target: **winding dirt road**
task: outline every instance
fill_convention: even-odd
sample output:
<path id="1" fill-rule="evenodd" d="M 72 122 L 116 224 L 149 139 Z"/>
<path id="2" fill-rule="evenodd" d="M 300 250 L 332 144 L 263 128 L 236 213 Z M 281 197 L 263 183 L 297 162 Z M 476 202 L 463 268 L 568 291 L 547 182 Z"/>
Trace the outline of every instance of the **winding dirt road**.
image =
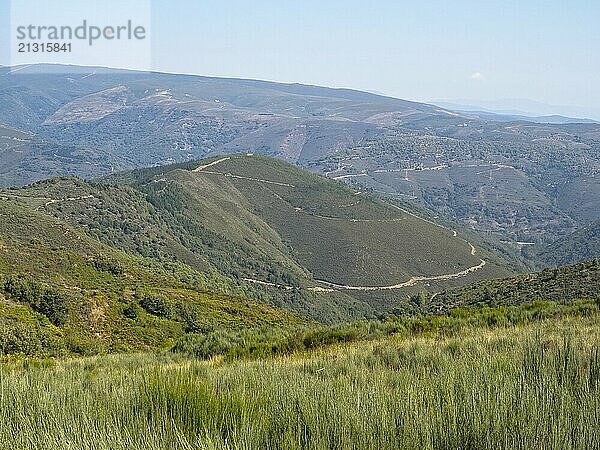
<path id="1" fill-rule="evenodd" d="M 194 169 L 192 172 L 201 172 L 205 170 L 206 168 L 214 166 L 219 164 L 223 162 L 232 159 L 229 157 L 225 157 L 205 165 L 202 165 Z"/>
<path id="2" fill-rule="evenodd" d="M 463 277 L 483 268 L 486 264 L 485 260 L 481 259 L 479 264 L 468 268 L 462 271 L 455 273 L 428 277 L 420 276 L 413 277 L 405 282 L 394 285 L 384 286 L 358 286 L 342 285 L 322 280 L 314 280 L 317 282 L 326 286 L 333 288 L 346 290 L 365 291 L 395 290 L 413 286 L 419 282 L 428 281 L 438 281 L 454 279 Z"/>
<path id="3" fill-rule="evenodd" d="M 223 162 L 231 159 L 231 157 L 227 157 L 217 160 L 205 165 L 202 165 L 191 171 L 197 173 L 204 173 L 223 176 L 231 178 L 247 180 L 262 183 L 294 188 L 294 185 L 275 181 L 242 176 L 236 175 L 229 173 L 210 171 L 206 170 L 207 168 L 215 166 Z"/>
<path id="4" fill-rule="evenodd" d="M 480 263 L 458 272 L 433 276 L 415 276 L 404 282 L 392 285 L 382 286 L 359 286 L 345 285 L 334 283 L 324 280 L 314 280 L 315 282 L 328 287 L 326 288 L 313 287 L 308 289 L 318 292 L 329 292 L 336 289 L 360 291 L 377 291 L 401 289 L 413 286 L 420 282 L 449 280 L 464 277 L 483 268 L 486 264 L 485 259 L 480 259 Z M 226 157 L 194 169 L 193 172 L 198 172 L 221 175 L 234 178 L 243 179 L 270 184 L 288 187 L 295 187 L 294 185 L 272 181 L 240 176 L 227 173 L 208 171 L 205 169 L 212 167 L 232 158 Z M 346 220 L 350 222 L 386 222 L 402 220 L 403 218 L 382 220 L 372 219 L 353 219 L 323 216 L 306 212 L 300 208 L 295 208 L 297 212 L 302 212 L 317 217 L 328 220 Z M 451 232 L 454 237 L 458 237 L 456 230 L 454 230 L 429 220 L 418 216 L 396 205 L 391 204 L 392 207 L 406 214 L 445 230 Z M 250 278 L 243 278 L 244 281 L 263 285 L 286 289 L 292 289 L 292 287 L 279 285 Z M 476 256 L 476 247 L 463 238 L 470 248 L 470 256 Z M 274 195 L 285 201 L 285 200 L 275 193 Z"/>

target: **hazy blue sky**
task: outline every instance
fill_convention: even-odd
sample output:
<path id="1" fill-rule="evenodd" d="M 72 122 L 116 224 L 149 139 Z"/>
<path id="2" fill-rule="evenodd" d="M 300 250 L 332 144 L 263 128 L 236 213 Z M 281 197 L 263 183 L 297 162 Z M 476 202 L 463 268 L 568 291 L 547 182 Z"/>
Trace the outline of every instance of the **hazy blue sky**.
<path id="1" fill-rule="evenodd" d="M 524 98 L 558 105 L 578 105 L 591 109 L 600 107 L 600 2 L 589 0 L 507 0 L 399 1 L 313 0 L 291 1 L 186 0 L 162 1 L 154 0 L 152 12 L 152 56 L 154 69 L 208 75 L 253 78 L 354 88 L 381 92 L 399 97 L 419 100 L 469 98 L 483 99 Z M 7 13 L 3 10 L 0 26 L 7 27 Z M 54 8 L 60 8 L 61 1 L 47 2 Z M 7 65 L 6 56 L 0 62 Z"/>

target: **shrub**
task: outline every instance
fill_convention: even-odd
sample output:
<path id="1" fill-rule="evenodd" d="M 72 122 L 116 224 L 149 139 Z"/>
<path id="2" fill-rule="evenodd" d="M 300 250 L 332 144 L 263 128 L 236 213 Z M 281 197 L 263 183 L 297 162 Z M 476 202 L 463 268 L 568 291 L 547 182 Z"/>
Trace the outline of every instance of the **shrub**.
<path id="1" fill-rule="evenodd" d="M 240 344 L 239 339 L 231 333 L 223 331 L 218 331 L 207 334 L 189 334 L 180 339 L 173 348 L 172 351 L 178 353 L 184 353 L 202 359 L 208 359 L 214 356 L 223 355 L 232 350 L 235 346 Z"/>
<path id="2" fill-rule="evenodd" d="M 43 314 L 50 320 L 50 322 L 57 326 L 61 326 L 65 324 L 68 318 L 68 308 L 66 299 L 58 293 L 47 289 L 42 295 L 41 299 L 38 305 L 34 305 L 34 309 Z"/>
<path id="3" fill-rule="evenodd" d="M 174 314 L 174 306 L 172 302 L 166 298 L 160 295 L 154 294 L 145 294 L 142 298 L 140 302 L 140 306 L 147 312 L 158 317 L 165 318 L 172 318 Z"/>
<path id="4" fill-rule="evenodd" d="M 21 275 L 17 276 L 10 276 L 4 283 L 3 290 L 17 301 L 23 303 L 34 304 L 38 303 L 43 291 L 40 285 L 27 275 Z"/>
<path id="5" fill-rule="evenodd" d="M 83 356 L 90 356 L 102 353 L 106 350 L 99 340 L 90 338 L 86 336 L 72 333 L 65 336 L 65 343 L 66 347 L 69 352 Z"/>
<path id="6" fill-rule="evenodd" d="M 27 275 L 21 276 L 9 277 L 4 283 L 4 291 L 19 302 L 28 304 L 31 308 L 40 313 L 45 315 L 54 325 L 60 326 L 65 324 L 68 318 L 68 302 L 62 295 L 53 289 L 45 288 Z"/>
<path id="7" fill-rule="evenodd" d="M 411 296 L 410 301 L 416 306 L 420 308 L 421 308 L 425 307 L 427 300 L 426 294 L 424 290 L 421 290 L 418 294 Z"/>
<path id="8" fill-rule="evenodd" d="M 123 310 L 123 315 L 127 318 L 134 320 L 138 318 L 142 312 L 143 310 L 137 303 L 133 302 L 132 302 L 125 306 Z"/>
<path id="9" fill-rule="evenodd" d="M 110 273 L 114 275 L 121 275 L 124 271 L 122 264 L 118 261 L 102 255 L 95 257 L 92 261 L 92 265 L 96 270 Z"/>
<path id="10" fill-rule="evenodd" d="M 28 356 L 38 354 L 42 349 L 42 342 L 38 334 L 35 329 L 22 323 L 0 320 L 0 351 L 4 354 L 23 354 Z"/>
<path id="11" fill-rule="evenodd" d="M 214 327 L 210 325 L 203 321 L 201 316 L 196 307 L 192 305 L 185 303 L 179 303 L 179 314 L 184 322 L 185 324 L 185 333 L 199 333 L 206 334 L 214 331 Z"/>

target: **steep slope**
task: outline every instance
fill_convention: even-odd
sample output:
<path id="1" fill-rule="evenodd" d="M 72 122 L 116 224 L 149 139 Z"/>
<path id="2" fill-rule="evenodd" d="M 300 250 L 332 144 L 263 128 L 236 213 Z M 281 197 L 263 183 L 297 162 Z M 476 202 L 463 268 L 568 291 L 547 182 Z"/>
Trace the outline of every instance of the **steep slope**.
<path id="1" fill-rule="evenodd" d="M 72 66 L 32 66 L 10 75 L 7 68 L 0 79 L 0 122 L 35 134 L 41 140 L 97 150 L 110 156 L 116 169 L 123 161 L 129 168 L 185 161 L 216 153 L 260 150 L 267 154 L 279 156 L 291 162 L 307 161 L 386 132 L 377 118 L 389 114 L 401 115 L 406 120 L 448 113 L 437 107 L 345 89 L 334 89 L 294 84 L 290 85 L 260 81 L 127 71 L 112 71 L 100 68 L 87 68 Z M 4 185 L 25 184 L 36 179 L 29 176 L 17 166 L 5 179 Z M 112 172 L 110 167 L 100 165 L 94 169 L 97 176 Z M 55 166 L 48 173 L 55 175 L 71 174 Z M 83 162 L 81 175 L 89 175 Z"/>
<path id="2" fill-rule="evenodd" d="M 31 134 L 32 144 L 4 154 L 0 162 L 0 186 L 22 185 L 54 175 L 75 175 L 90 178 L 136 167 L 175 163 L 227 153 L 253 152 L 274 156 L 347 183 L 359 183 L 393 198 L 410 198 L 479 232 L 494 236 L 499 245 L 516 248 L 520 242 L 547 243 L 598 220 L 600 194 L 598 148 L 600 125 L 591 123 L 539 124 L 523 121 L 498 121 L 450 111 L 434 106 L 350 90 L 246 80 L 112 70 L 71 66 L 33 66 L 10 75 L 5 67 L 0 78 L 0 122 Z"/>
<path id="3" fill-rule="evenodd" d="M 537 246 L 531 251 L 529 256 L 534 259 L 547 266 L 557 266 L 575 263 L 587 259 L 596 258 L 600 258 L 600 221 L 597 221 L 573 233 L 563 237 L 545 246 Z"/>
<path id="4" fill-rule="evenodd" d="M 104 243 L 140 255 L 160 260 L 176 260 L 202 271 L 212 270 L 271 296 L 276 305 L 289 307 L 305 316 L 328 321 L 370 316 L 392 304 L 405 303 L 411 294 L 425 288 L 432 291 L 473 281 L 510 274 L 505 261 L 479 246 L 475 247 L 456 231 L 419 217 L 406 208 L 315 175 L 278 160 L 255 155 L 233 155 L 193 163 L 126 172 L 95 183 L 72 179 L 59 179 L 38 183 L 21 190 L 5 191 L 5 195 L 29 198 L 32 206 L 84 230 Z"/>
<path id="5" fill-rule="evenodd" d="M 568 303 L 574 300 L 585 299 L 600 300 L 600 259 L 593 259 L 573 265 L 560 267 L 500 280 L 485 281 L 445 291 L 428 298 L 423 306 L 426 312 L 444 312 L 456 307 L 473 306 L 509 306 L 538 301 L 553 301 L 559 303 Z"/>
<path id="6" fill-rule="evenodd" d="M 299 261 L 312 272 L 315 278 L 339 285 L 370 286 L 387 286 L 417 275 L 430 276 L 456 272 L 479 264 L 482 260 L 471 252 L 471 248 L 465 240 L 454 236 L 452 231 L 420 219 L 397 206 L 362 192 L 358 192 L 278 161 L 266 159 L 262 157 L 242 155 L 218 159 L 218 164 L 200 170 L 184 178 L 188 189 L 199 192 L 195 184 L 208 179 L 221 185 L 232 185 L 244 195 L 256 213 L 278 233 L 290 245 Z"/>
<path id="7" fill-rule="evenodd" d="M 62 144 L 55 141 L 44 139 L 38 135 L 0 125 L 0 186 L 9 186 L 15 184 L 14 180 L 19 180 L 16 184 L 25 184 L 46 178 L 50 174 L 60 173 L 64 175 L 70 175 L 91 178 L 101 173 L 110 173 L 121 168 L 126 168 L 127 164 L 105 151 L 66 143 Z"/>
<path id="8" fill-rule="evenodd" d="M 0 350 L 4 353 L 48 354 L 87 353 L 164 348 L 187 332 L 198 332 L 204 330 L 246 328 L 266 325 L 284 327 L 301 324 L 305 321 L 288 312 L 241 297 L 248 292 L 231 281 L 213 272 L 200 272 L 178 263 L 162 264 L 158 261 L 129 254 L 100 243 L 76 228 L 36 210 L 26 201 L 3 197 L 0 201 L 0 322 Z"/>

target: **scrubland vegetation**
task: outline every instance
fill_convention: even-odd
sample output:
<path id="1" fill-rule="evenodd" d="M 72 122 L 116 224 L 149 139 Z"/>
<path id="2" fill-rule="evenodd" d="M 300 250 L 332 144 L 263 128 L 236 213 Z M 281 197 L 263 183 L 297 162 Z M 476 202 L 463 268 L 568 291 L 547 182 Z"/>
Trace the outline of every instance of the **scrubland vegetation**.
<path id="1" fill-rule="evenodd" d="M 479 244 L 474 248 L 457 232 L 422 221 L 393 204 L 261 157 L 241 156 L 221 161 L 218 172 L 197 173 L 197 163 L 129 172 L 95 183 L 63 177 L 0 193 L 0 449 L 362 449 L 599 448 L 600 396 L 600 264 L 598 260 L 501 279 L 486 279 L 511 274 L 510 263 Z M 316 277 L 356 283 L 385 283 L 419 274 L 454 272 L 486 257 L 487 265 L 474 278 L 421 284 L 410 289 L 355 293 L 345 288 L 324 289 Z"/>
<path id="2" fill-rule="evenodd" d="M 207 360 L 176 352 L 102 356 L 72 360 L 7 358 L 1 366 L 0 447 L 16 449 L 223 449 L 254 448 L 318 449 L 341 448 L 380 449 L 405 448 L 505 448 L 586 449 L 599 447 L 600 369 L 600 318 L 596 302 L 582 302 L 570 307 L 550 304 L 474 312 L 463 310 L 442 318 L 413 319 L 393 329 L 390 322 L 361 324 L 305 334 L 297 351 L 274 352 L 277 356 L 229 351 Z"/>

